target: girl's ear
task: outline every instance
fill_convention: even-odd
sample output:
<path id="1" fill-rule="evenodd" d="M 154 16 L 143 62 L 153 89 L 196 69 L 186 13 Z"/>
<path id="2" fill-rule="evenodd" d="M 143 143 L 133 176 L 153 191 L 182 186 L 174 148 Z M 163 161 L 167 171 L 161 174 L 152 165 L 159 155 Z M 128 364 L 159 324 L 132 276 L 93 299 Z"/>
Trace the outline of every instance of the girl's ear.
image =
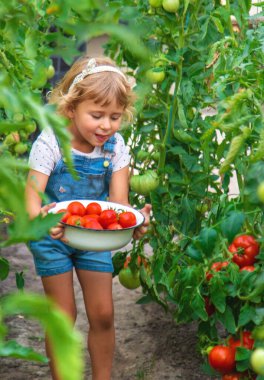
<path id="1" fill-rule="evenodd" d="M 69 119 L 72 119 L 74 116 L 74 110 L 73 106 L 69 106 L 66 111 L 66 114 Z"/>

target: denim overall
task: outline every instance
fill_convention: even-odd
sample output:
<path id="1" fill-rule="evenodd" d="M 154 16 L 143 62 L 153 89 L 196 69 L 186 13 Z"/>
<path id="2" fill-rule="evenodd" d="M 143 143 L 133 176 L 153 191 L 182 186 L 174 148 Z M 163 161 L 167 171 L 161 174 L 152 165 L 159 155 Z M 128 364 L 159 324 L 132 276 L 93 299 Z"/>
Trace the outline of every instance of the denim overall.
<path id="1" fill-rule="evenodd" d="M 73 161 L 75 169 L 78 175 L 78 179 L 74 179 L 68 170 L 63 158 L 59 160 L 49 178 L 45 192 L 48 195 L 50 202 L 57 202 L 77 199 L 96 200 L 106 200 L 109 194 L 109 186 L 113 169 L 111 158 L 113 157 L 116 140 L 113 135 L 103 146 L 104 157 L 95 158 L 91 158 L 73 153 Z M 39 241 L 32 241 L 28 244 L 33 255 L 37 274 L 41 276 L 49 276 L 66 272 L 72 270 L 73 266 L 79 269 L 107 272 L 113 272 L 113 266 L 110 251 L 104 252 L 89 252 L 80 250 L 70 247 L 59 240 L 54 240 L 48 235 Z"/>

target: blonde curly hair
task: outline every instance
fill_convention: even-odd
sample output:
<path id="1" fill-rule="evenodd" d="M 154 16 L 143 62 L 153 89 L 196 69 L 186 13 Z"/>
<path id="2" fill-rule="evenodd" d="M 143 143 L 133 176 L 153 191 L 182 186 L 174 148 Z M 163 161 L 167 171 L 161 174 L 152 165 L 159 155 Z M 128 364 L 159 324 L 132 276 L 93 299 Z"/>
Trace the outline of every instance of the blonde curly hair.
<path id="1" fill-rule="evenodd" d="M 118 105 L 124 108 L 124 119 L 129 121 L 132 119 L 134 111 L 133 105 L 135 100 L 135 95 L 130 84 L 126 78 L 115 72 L 100 72 L 87 75 L 84 79 L 77 83 L 68 91 L 74 79 L 85 67 L 88 61 L 92 57 L 85 56 L 78 59 L 71 67 L 60 81 L 48 95 L 48 103 L 57 105 L 57 112 L 61 115 L 67 117 L 67 114 L 70 109 L 75 109 L 78 104 L 86 100 L 92 100 L 96 103 L 102 106 L 108 106 L 115 98 Z M 110 59 L 106 57 L 98 57 L 95 58 L 97 66 L 108 65 L 116 67 L 115 63 Z"/>

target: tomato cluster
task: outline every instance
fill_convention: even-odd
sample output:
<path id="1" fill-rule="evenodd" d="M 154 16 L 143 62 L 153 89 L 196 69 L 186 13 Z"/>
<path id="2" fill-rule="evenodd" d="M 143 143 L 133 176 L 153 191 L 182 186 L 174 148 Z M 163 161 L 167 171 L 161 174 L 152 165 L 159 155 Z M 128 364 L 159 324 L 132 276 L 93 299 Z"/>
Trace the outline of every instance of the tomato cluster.
<path id="1" fill-rule="evenodd" d="M 136 225 L 137 221 L 134 213 L 130 211 L 124 211 L 118 212 L 112 209 L 102 210 L 101 205 L 96 202 L 91 202 L 85 207 L 81 202 L 77 201 L 73 201 L 68 205 L 66 209 L 61 209 L 56 213 L 63 213 L 61 220 L 65 224 L 91 229 L 101 230 L 105 229 L 110 230 L 114 230 L 132 227 Z"/>
<path id="2" fill-rule="evenodd" d="M 252 235 L 241 235 L 237 237 L 236 237 L 228 248 L 229 251 L 233 254 L 232 261 L 238 265 L 241 269 L 244 268 L 244 269 L 250 267 L 250 269 L 245 269 L 248 270 L 254 270 L 254 266 L 252 269 L 252 267 L 256 261 L 256 256 L 258 255 L 260 247 L 259 248 L 259 244 Z"/>
<path id="3" fill-rule="evenodd" d="M 251 331 L 242 331 L 239 338 L 231 335 L 228 339 L 227 345 L 217 345 L 212 348 L 209 353 L 208 358 L 209 363 L 211 367 L 222 374 L 222 380 L 230 380 L 243 379 L 246 373 L 236 372 L 236 351 L 237 347 L 243 347 L 249 350 L 252 350 L 254 345 L 254 340 L 251 335 Z M 249 374 L 247 372 L 246 377 L 248 378 Z"/>

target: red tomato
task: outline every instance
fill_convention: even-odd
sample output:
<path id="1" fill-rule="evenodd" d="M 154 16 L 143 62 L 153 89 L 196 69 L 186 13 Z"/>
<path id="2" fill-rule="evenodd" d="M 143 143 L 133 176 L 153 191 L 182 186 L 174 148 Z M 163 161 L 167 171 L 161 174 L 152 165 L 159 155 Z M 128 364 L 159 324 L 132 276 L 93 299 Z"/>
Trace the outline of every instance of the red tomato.
<path id="1" fill-rule="evenodd" d="M 68 205 L 67 209 L 72 215 L 76 215 L 83 216 L 85 215 L 85 208 L 83 204 L 77 201 L 73 201 Z"/>
<path id="2" fill-rule="evenodd" d="M 211 302 L 209 297 L 207 296 L 204 297 L 205 305 L 205 309 L 209 317 L 210 316 L 215 312 L 215 307 Z"/>
<path id="3" fill-rule="evenodd" d="M 228 340 L 228 343 L 229 347 L 230 347 L 236 351 L 237 346 L 238 347 L 242 347 L 240 346 L 242 345 L 240 339 L 235 339 L 235 338 L 231 336 Z"/>
<path id="4" fill-rule="evenodd" d="M 221 373 L 224 374 L 230 373 L 230 372 L 234 371 L 235 367 L 235 350 L 230 347 L 227 346 L 217 345 L 209 352 L 208 358 L 210 366 Z"/>
<path id="5" fill-rule="evenodd" d="M 84 226 L 86 222 L 89 221 L 94 220 L 98 221 L 99 217 L 99 215 L 96 215 L 93 214 L 89 215 L 84 215 L 82 218 L 82 223 Z"/>
<path id="6" fill-rule="evenodd" d="M 250 350 L 253 349 L 254 343 L 254 339 L 253 339 L 250 331 L 243 331 L 242 336 L 243 346 L 248 349 Z"/>
<path id="7" fill-rule="evenodd" d="M 99 222 L 94 219 L 90 219 L 92 220 L 88 220 L 84 225 L 84 227 L 90 229 L 103 230 L 103 228 Z"/>
<path id="8" fill-rule="evenodd" d="M 114 210 L 108 209 L 110 210 L 103 210 L 100 215 L 99 218 L 99 222 L 102 226 L 103 228 L 107 228 L 108 226 L 109 225 L 113 223 L 118 222 L 117 219 L 117 214 Z"/>
<path id="9" fill-rule="evenodd" d="M 231 253 L 233 253 L 233 257 L 232 260 L 241 268 L 246 266 L 250 266 L 254 264 L 256 260 L 256 256 L 258 255 L 259 251 L 259 244 L 252 235 L 240 235 L 234 239 L 232 243 L 228 248 Z"/>
<path id="10" fill-rule="evenodd" d="M 101 205 L 99 203 L 95 202 L 93 202 L 89 203 L 86 207 L 86 214 L 91 215 L 89 214 L 93 214 L 100 215 L 102 211 Z"/>
<path id="11" fill-rule="evenodd" d="M 107 227 L 108 230 L 112 230 L 123 229 L 123 227 L 121 226 L 122 225 L 116 222 L 115 222 L 113 223 L 112 223 L 109 225 Z"/>
<path id="12" fill-rule="evenodd" d="M 213 263 L 210 269 L 211 272 L 217 272 L 221 270 L 222 268 L 227 267 L 229 263 L 228 261 L 223 261 L 225 262 L 217 262 Z M 206 275 L 206 279 L 209 281 L 213 276 L 213 274 L 209 272 L 207 272 Z"/>
<path id="13" fill-rule="evenodd" d="M 67 209 L 63 208 L 65 209 L 61 209 L 56 212 L 56 214 L 63 213 L 67 212 Z"/>
<path id="14" fill-rule="evenodd" d="M 136 225 L 137 221 L 136 222 L 136 217 L 134 213 L 129 211 L 127 211 L 119 214 L 119 222 L 122 226 L 124 228 L 132 227 L 132 226 Z"/>
<path id="15" fill-rule="evenodd" d="M 245 266 L 241 268 L 240 267 L 240 271 L 247 270 L 245 271 L 253 272 L 255 269 L 256 268 L 252 265 L 248 266 Z"/>
<path id="16" fill-rule="evenodd" d="M 254 345 L 254 339 L 253 339 L 250 331 L 243 331 L 242 334 L 242 341 L 239 339 L 235 339 L 235 338 L 231 336 L 228 341 L 229 346 L 234 349 L 236 349 L 236 347 L 244 347 L 250 350 L 252 350 Z"/>
<path id="17" fill-rule="evenodd" d="M 241 378 L 241 373 L 234 373 L 230 374 L 227 374 L 223 376 L 222 375 L 222 380 L 240 380 Z"/>
<path id="18" fill-rule="evenodd" d="M 65 214 L 61 217 L 60 221 L 66 223 L 66 222 L 68 218 L 71 214 L 66 210 L 68 209 L 61 209 L 57 211 L 57 215 L 59 213 L 63 213 Z"/>
<path id="19" fill-rule="evenodd" d="M 70 224 L 68 225 L 78 226 L 82 226 L 82 217 L 78 215 L 70 215 L 66 221 L 65 223 Z"/>

